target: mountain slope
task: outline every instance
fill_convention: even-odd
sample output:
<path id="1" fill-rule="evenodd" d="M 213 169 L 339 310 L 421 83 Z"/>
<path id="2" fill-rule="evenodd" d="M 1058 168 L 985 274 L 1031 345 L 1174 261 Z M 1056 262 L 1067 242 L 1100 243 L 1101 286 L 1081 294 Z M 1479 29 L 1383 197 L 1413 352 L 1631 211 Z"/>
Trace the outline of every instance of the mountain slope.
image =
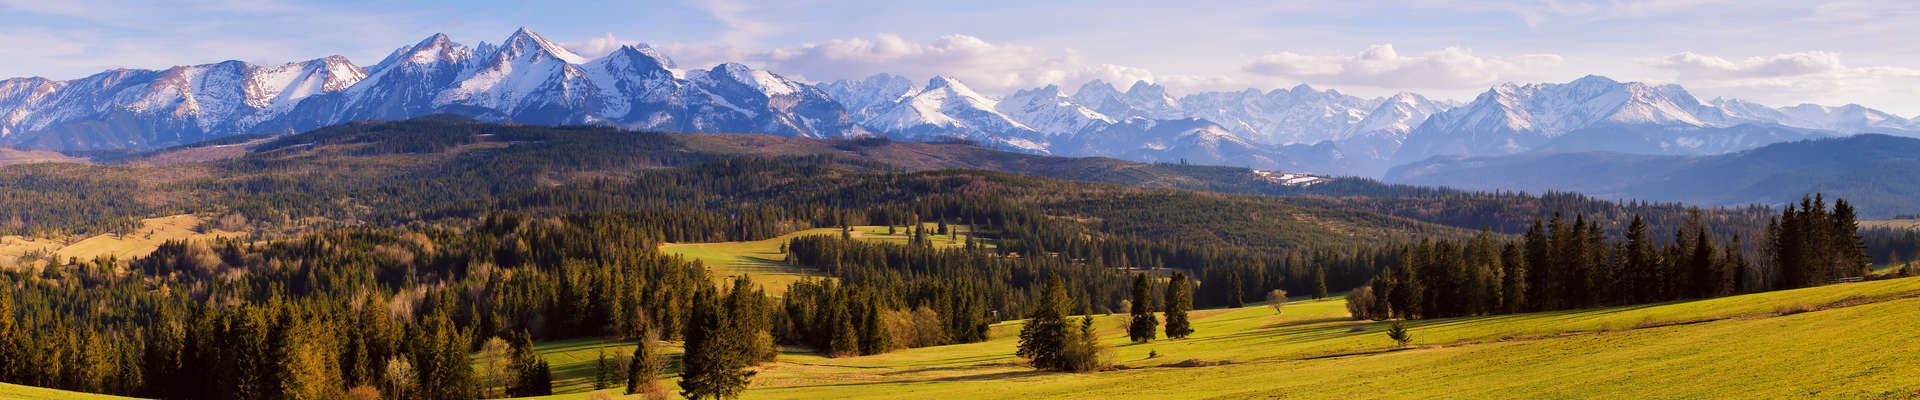
<path id="1" fill-rule="evenodd" d="M 1661 201 L 1682 201 L 1701 205 L 1774 204 L 1796 201 L 1806 194 L 1818 193 L 1849 199 L 1865 217 L 1883 217 L 1920 210 L 1920 199 L 1911 194 L 1920 192 L 1920 164 L 1920 139 L 1874 134 L 1780 143 L 1735 153 L 1707 156 L 1661 156 L 1600 152 L 1570 153 L 1533 153 L 1505 156 L 1467 157 L 1441 157 L 1396 168 L 1387 175 L 1387 181 L 1406 184 L 1439 185 L 1472 190 L 1572 191 L 1608 197 Z"/>

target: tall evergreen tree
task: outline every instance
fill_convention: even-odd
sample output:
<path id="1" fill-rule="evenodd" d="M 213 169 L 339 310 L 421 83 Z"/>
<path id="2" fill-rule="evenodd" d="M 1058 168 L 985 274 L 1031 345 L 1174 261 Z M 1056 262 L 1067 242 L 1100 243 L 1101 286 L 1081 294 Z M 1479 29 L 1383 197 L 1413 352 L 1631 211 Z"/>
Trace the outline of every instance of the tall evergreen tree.
<path id="1" fill-rule="evenodd" d="M 707 399 L 736 398 L 745 388 L 754 372 L 745 370 L 749 363 L 736 341 L 729 337 L 727 318 L 712 287 L 703 284 L 696 293 L 683 335 L 685 352 L 682 358 L 682 378 L 680 382 L 682 396 L 692 399 Z"/>
<path id="2" fill-rule="evenodd" d="M 1325 267 L 1316 265 L 1314 269 L 1313 278 L 1313 295 L 1315 299 L 1323 299 L 1328 297 L 1327 278 Z"/>
<path id="3" fill-rule="evenodd" d="M 1129 325 L 1129 336 L 1135 343 L 1142 343 L 1150 341 L 1156 338 L 1159 322 L 1153 311 L 1153 304 L 1154 300 L 1151 294 L 1151 285 L 1145 274 L 1137 274 L 1133 282 L 1132 295 L 1130 302 L 1131 321 Z"/>
<path id="4" fill-rule="evenodd" d="M 1167 338 L 1178 339 L 1185 338 L 1193 332 L 1187 313 L 1192 308 L 1192 301 L 1190 293 L 1190 284 L 1186 275 L 1176 270 L 1171 276 L 1164 296 L 1166 321 L 1165 330 Z"/>
<path id="5" fill-rule="evenodd" d="M 661 356 L 657 336 L 650 328 L 643 328 L 629 365 L 626 394 L 647 394 L 651 397 L 655 396 L 664 397 L 657 379 L 662 366 Z"/>
<path id="6" fill-rule="evenodd" d="M 862 354 L 871 355 L 884 353 L 890 350 L 893 345 L 892 339 L 882 318 L 883 311 L 877 300 L 870 299 L 867 303 L 868 308 L 863 314 L 863 322 L 860 333 L 860 349 Z"/>
<path id="7" fill-rule="evenodd" d="M 1019 335 L 1020 340 L 1016 355 L 1031 360 L 1032 365 L 1037 369 L 1055 370 L 1067 367 L 1066 347 L 1070 345 L 1074 335 L 1067 322 L 1067 318 L 1073 300 L 1068 297 L 1061 279 L 1057 274 L 1049 274 Z"/>

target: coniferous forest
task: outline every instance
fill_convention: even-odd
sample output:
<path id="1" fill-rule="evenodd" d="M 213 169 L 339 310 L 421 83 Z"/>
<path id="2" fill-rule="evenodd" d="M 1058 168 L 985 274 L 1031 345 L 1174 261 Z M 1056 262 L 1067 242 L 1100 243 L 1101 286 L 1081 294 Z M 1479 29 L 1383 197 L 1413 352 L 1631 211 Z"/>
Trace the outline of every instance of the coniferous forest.
<path id="1" fill-rule="evenodd" d="M 169 166 L 17 166 L 0 169 L 0 217 L 9 233 L 66 235 L 128 231 L 134 219 L 176 212 L 244 216 L 251 238 L 168 242 L 149 255 L 127 258 L 24 257 L 0 279 L 0 381 L 89 392 L 178 399 L 331 399 L 366 392 L 419 400 L 550 394 L 551 366 L 533 354 L 534 343 L 577 337 L 681 342 L 678 393 L 691 398 L 736 397 L 755 377 L 753 366 L 775 361 L 783 345 L 837 357 L 869 356 L 899 349 L 987 341 L 992 323 L 1029 318 L 1018 353 L 1043 370 L 1100 370 L 1092 314 L 1132 313 L 1136 342 L 1184 338 L 1194 332 L 1188 310 L 1254 305 L 1276 290 L 1313 297 L 1345 296 L 1356 319 L 1421 319 L 1649 303 L 1821 285 L 1867 277 L 1870 259 L 1909 256 L 1867 245 L 1848 202 L 1815 195 L 1777 211 L 1764 207 L 1697 209 L 1673 204 L 1617 203 L 1570 195 L 1481 194 L 1346 181 L 1304 193 L 1265 193 L 1241 182 L 1215 192 L 1111 184 L 1117 176 L 1070 180 L 991 170 L 903 167 L 898 159 L 861 155 L 871 147 L 932 145 L 823 141 L 817 153 L 782 148 L 779 155 L 703 148 L 680 136 L 589 127 L 534 127 L 427 119 L 346 125 L 264 140 L 245 156 Z M 762 240 L 807 229 L 920 223 L 970 227 L 965 246 L 933 247 L 924 232 L 906 243 L 863 241 L 832 235 L 800 236 L 782 243 L 783 261 L 818 273 L 773 297 L 748 277 L 715 276 L 704 264 L 664 254 L 660 244 Z M 499 373 L 475 369 L 469 354 L 500 351 L 509 360 Z M 1201 179 L 1220 170 L 1164 165 L 1163 172 Z"/>

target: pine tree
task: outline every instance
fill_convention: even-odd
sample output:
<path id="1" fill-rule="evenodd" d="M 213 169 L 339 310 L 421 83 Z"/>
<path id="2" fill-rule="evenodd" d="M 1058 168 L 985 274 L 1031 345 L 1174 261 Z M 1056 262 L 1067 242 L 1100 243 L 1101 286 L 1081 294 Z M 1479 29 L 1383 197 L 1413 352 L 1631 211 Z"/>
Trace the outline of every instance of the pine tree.
<path id="1" fill-rule="evenodd" d="M 1859 277 L 1867 275 L 1870 271 L 1871 259 L 1866 253 L 1867 248 L 1858 232 L 1858 226 L 1854 208 L 1845 199 L 1836 199 L 1833 208 L 1830 231 L 1833 236 L 1831 240 L 1835 256 L 1834 277 Z"/>
<path id="2" fill-rule="evenodd" d="M 1066 351 L 1073 337 L 1066 320 L 1072 300 L 1067 295 L 1060 277 L 1056 274 L 1049 274 L 1039 296 L 1035 301 L 1026 323 L 1022 328 L 1019 335 L 1020 340 L 1016 355 L 1029 359 L 1035 368 L 1049 370 L 1058 370 L 1068 367 Z"/>
<path id="3" fill-rule="evenodd" d="M 886 325 L 882 322 L 882 310 L 877 300 L 869 300 L 867 309 L 864 315 L 861 331 L 860 344 L 861 353 L 865 355 L 871 355 L 884 353 L 890 350 L 893 345 L 891 337 L 887 331 Z"/>
<path id="4" fill-rule="evenodd" d="M 1171 276 L 1164 299 L 1166 320 L 1165 333 L 1168 338 L 1179 339 L 1185 338 L 1193 332 L 1187 314 L 1192 305 L 1190 293 L 1190 285 L 1187 277 L 1183 272 L 1175 271 Z"/>
<path id="5" fill-rule="evenodd" d="M 661 356 L 656 335 L 650 327 L 643 327 L 639 335 L 639 339 L 629 365 L 626 394 L 646 394 L 651 398 L 665 396 L 658 384 L 657 377 L 661 369 Z"/>
<path id="6" fill-rule="evenodd" d="M 1324 266 L 1315 266 L 1313 277 L 1313 295 L 1315 299 L 1324 299 L 1328 297 L 1328 290 L 1326 281 L 1327 277 Z"/>
<path id="7" fill-rule="evenodd" d="M 1387 335 L 1390 339 L 1394 340 L 1399 347 L 1404 347 L 1413 339 L 1408 330 L 1401 321 L 1394 321 L 1388 328 Z"/>
<path id="8" fill-rule="evenodd" d="M 682 396 L 692 399 L 736 398 L 745 388 L 754 372 L 745 370 L 749 363 L 743 350 L 734 338 L 729 337 L 727 318 L 720 306 L 714 288 L 702 284 L 692 301 L 692 309 L 684 328 L 685 352 L 682 358 L 682 379 L 680 383 Z"/>
<path id="9" fill-rule="evenodd" d="M 613 371 L 612 364 L 604 349 L 600 349 L 597 353 L 595 365 L 595 377 L 593 383 L 594 390 L 599 390 L 607 388 L 612 380 Z"/>
<path id="10" fill-rule="evenodd" d="M 1135 275 L 1130 303 L 1131 322 L 1129 326 L 1129 336 L 1135 343 L 1144 343 L 1152 340 L 1156 337 L 1159 322 L 1153 312 L 1153 299 L 1151 295 L 1151 286 L 1145 274 Z"/>
<path id="11" fill-rule="evenodd" d="M 1693 253 L 1689 265 L 1691 272 L 1692 289 L 1690 294 L 1694 297 L 1709 297 L 1717 295 L 1721 284 L 1720 274 L 1717 270 L 1719 263 L 1715 261 L 1716 251 L 1706 231 L 1703 229 L 1696 232 L 1696 237 L 1691 249 Z"/>
<path id="12" fill-rule="evenodd" d="M 843 301 L 834 303 L 835 310 L 828 326 L 831 331 L 831 336 L 828 346 L 828 355 L 832 357 L 840 357 L 851 356 L 860 354 L 859 347 L 859 335 L 858 330 L 848 309 L 852 306 Z"/>

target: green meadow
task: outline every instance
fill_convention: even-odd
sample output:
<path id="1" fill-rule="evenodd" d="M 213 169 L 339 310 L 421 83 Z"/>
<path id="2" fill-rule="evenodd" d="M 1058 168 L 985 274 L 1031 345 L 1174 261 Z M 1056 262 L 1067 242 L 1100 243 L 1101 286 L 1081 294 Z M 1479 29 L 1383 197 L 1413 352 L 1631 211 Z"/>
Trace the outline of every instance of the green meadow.
<path id="1" fill-rule="evenodd" d="M 1387 323 L 1349 320 L 1342 300 L 1294 301 L 1279 310 L 1264 306 L 1194 312 L 1196 334 L 1186 339 L 1134 344 L 1125 340 L 1125 315 L 1099 316 L 1096 320 L 1111 351 L 1114 370 L 1084 374 L 1036 372 L 1013 357 L 1019 321 L 997 324 L 988 342 L 901 350 L 871 357 L 829 358 L 805 352 L 787 352 L 776 362 L 761 367 L 745 399 L 1028 398 L 1622 398 L 1909 398 L 1920 395 L 1920 324 L 1920 279 L 1906 278 L 1680 302 L 1526 314 L 1410 321 L 1413 343 L 1401 349 L 1383 333 Z M 541 346 L 556 368 L 556 390 L 589 388 L 564 366 L 584 364 L 589 378 L 594 355 L 578 343 Z M 618 389 L 596 392 L 572 391 L 552 398 L 618 398 Z M 605 346 L 631 353 L 630 343 Z"/>
<path id="2" fill-rule="evenodd" d="M 725 281 L 743 274 L 749 276 L 772 296 L 780 296 L 792 282 L 820 277 L 805 268 L 787 263 L 781 247 L 794 237 L 814 235 L 840 235 L 839 228 L 818 228 L 783 235 L 775 238 L 757 241 L 682 244 L 678 243 L 664 244 L 661 249 L 665 253 L 699 261 L 708 267 L 715 279 Z M 889 234 L 887 226 L 852 226 L 851 238 L 861 240 L 904 244 L 910 241 L 910 233 L 903 227 L 896 227 L 894 234 Z M 949 225 L 956 235 L 930 236 L 934 247 L 963 247 L 972 230 L 962 225 Z M 930 232 L 935 231 L 937 223 L 926 223 L 922 226 Z M 991 241 L 981 240 L 979 245 L 992 248 Z"/>

